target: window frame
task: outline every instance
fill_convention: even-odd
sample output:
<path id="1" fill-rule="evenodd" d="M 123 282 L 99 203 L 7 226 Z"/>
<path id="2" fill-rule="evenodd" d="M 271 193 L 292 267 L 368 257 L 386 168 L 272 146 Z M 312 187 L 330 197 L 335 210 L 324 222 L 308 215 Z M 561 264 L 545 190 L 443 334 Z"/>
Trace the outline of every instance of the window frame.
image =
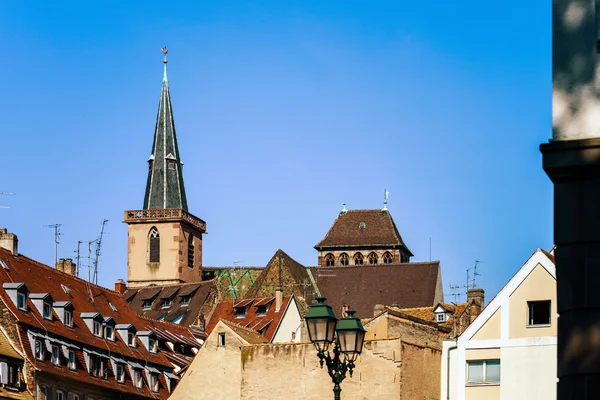
<path id="1" fill-rule="evenodd" d="M 160 263 L 160 233 L 158 229 L 154 226 L 150 228 L 148 236 L 148 263 Z"/>
<path id="2" fill-rule="evenodd" d="M 343 252 L 345 253 L 340 254 L 339 258 L 339 262 L 341 266 L 349 266 L 350 262 L 350 259 L 347 253 Z"/>
<path id="3" fill-rule="evenodd" d="M 335 256 L 331 253 L 327 253 L 324 258 L 325 262 L 325 266 L 331 266 L 331 267 L 335 266 Z"/>
<path id="4" fill-rule="evenodd" d="M 550 327 L 552 323 L 552 304 L 551 300 L 534 300 L 532 301 L 527 301 L 527 328 Z M 540 305 L 547 303 L 548 311 L 548 322 L 538 323 L 534 322 L 535 315 L 534 314 L 533 306 Z"/>
<path id="5" fill-rule="evenodd" d="M 68 352 L 68 362 L 67 362 L 69 370 L 74 371 L 77 369 L 76 358 L 76 354 L 74 350 L 69 349 Z"/>
<path id="6" fill-rule="evenodd" d="M 172 305 L 172 299 L 168 298 L 166 298 L 162 300 L 161 307 L 163 309 L 170 308 Z"/>
<path id="7" fill-rule="evenodd" d="M 134 386 L 139 389 L 141 389 L 143 386 L 143 382 L 142 373 L 140 369 L 139 368 L 135 368 L 134 371 Z"/>
<path id="8" fill-rule="evenodd" d="M 486 359 L 484 360 L 473 360 L 467 361 L 467 386 L 489 386 L 500 385 L 501 381 L 501 359 Z M 497 362 L 499 370 L 498 380 L 487 381 L 487 366 L 489 362 Z M 481 372 L 482 380 L 480 381 L 472 381 L 470 377 L 469 366 L 472 364 L 477 364 L 481 362 L 482 368 Z"/>
<path id="9" fill-rule="evenodd" d="M 149 384 L 150 388 L 153 393 L 157 393 L 161 390 L 160 389 L 158 374 L 151 372 L 150 375 L 150 380 Z"/>
<path id="10" fill-rule="evenodd" d="M 144 310 L 148 310 L 152 308 L 153 300 L 144 300 L 143 304 L 142 305 L 142 309 Z"/>
<path id="11" fill-rule="evenodd" d="M 18 292 L 17 293 L 17 308 L 22 311 L 27 311 L 27 296 L 24 294 L 26 293 Z M 22 305 L 20 305 L 20 301 L 22 298 Z"/>
<path id="12" fill-rule="evenodd" d="M 383 254 L 382 259 L 384 265 L 393 263 L 393 255 L 388 251 L 387 251 Z M 400 261 L 403 262 L 403 260 Z M 388 261 L 389 259 L 389 263 Z"/>
<path id="13" fill-rule="evenodd" d="M 256 314 L 261 317 L 266 316 L 267 312 L 268 312 L 269 306 L 268 304 L 265 304 L 257 306 Z"/>
<path id="14" fill-rule="evenodd" d="M 107 340 L 114 341 L 114 332 L 115 330 L 112 325 L 107 324 L 104 328 L 104 336 Z M 110 335 L 109 333 L 110 331 Z"/>
<path id="15" fill-rule="evenodd" d="M 35 359 L 38 361 L 45 361 L 45 354 L 44 345 L 42 341 L 38 339 L 35 339 L 34 347 L 35 351 Z"/>
<path id="16" fill-rule="evenodd" d="M 7 367 L 8 368 L 7 381 L 6 385 L 12 387 L 19 387 L 20 385 L 20 375 L 19 373 L 20 369 L 18 365 L 9 363 Z"/>
<path id="17" fill-rule="evenodd" d="M 378 265 L 379 261 L 379 257 L 375 252 L 371 252 L 370 254 L 369 252 L 368 259 L 369 265 Z"/>
<path id="18" fill-rule="evenodd" d="M 188 295 L 184 295 L 186 296 L 181 296 L 180 306 L 185 307 L 189 306 L 191 299 L 192 298 Z"/>
<path id="19" fill-rule="evenodd" d="M 66 400 L 65 396 L 65 392 L 62 390 L 56 390 L 56 400 Z"/>
<path id="20" fill-rule="evenodd" d="M 64 325 L 71 328 L 73 327 L 73 316 L 72 311 L 68 310 L 65 309 L 64 314 Z"/>
<path id="21" fill-rule="evenodd" d="M 361 252 L 357 252 L 353 257 L 354 265 L 363 265 L 364 261 L 364 257 Z"/>
<path id="22" fill-rule="evenodd" d="M 194 239 L 193 235 L 190 234 L 188 240 L 188 248 L 187 259 L 188 257 L 187 264 L 188 268 L 194 268 L 195 254 L 195 250 Z"/>
<path id="23" fill-rule="evenodd" d="M 52 347 L 52 353 L 51 360 L 53 365 L 59 367 L 61 366 L 60 353 L 61 348 L 57 345 L 53 344 Z"/>
<path id="24" fill-rule="evenodd" d="M 445 322 L 446 320 L 446 314 L 444 313 L 437 313 L 436 316 L 436 322 Z"/>
<path id="25" fill-rule="evenodd" d="M 155 354 L 157 353 L 158 346 L 157 345 L 157 341 L 155 338 L 149 337 L 148 340 L 148 349 L 150 353 Z"/>
<path id="26" fill-rule="evenodd" d="M 133 332 L 129 331 L 128 330 L 127 337 L 127 345 L 134 348 L 136 347 L 135 342 L 135 335 Z"/>
<path id="27" fill-rule="evenodd" d="M 116 378 L 118 383 L 125 383 L 126 379 L 125 365 L 121 363 L 117 363 L 117 376 Z"/>
<path id="28" fill-rule="evenodd" d="M 217 347 L 225 347 L 225 338 L 226 340 L 225 332 L 219 332 L 218 335 L 218 340 Z"/>
<path id="29" fill-rule="evenodd" d="M 43 302 L 42 311 L 42 315 L 44 319 L 48 320 L 52 320 L 52 308 L 51 304 L 45 301 Z"/>
<path id="30" fill-rule="evenodd" d="M 102 324 L 98 321 L 94 320 L 92 325 L 93 329 L 93 332 L 91 332 L 95 335 L 93 336 L 102 337 Z"/>

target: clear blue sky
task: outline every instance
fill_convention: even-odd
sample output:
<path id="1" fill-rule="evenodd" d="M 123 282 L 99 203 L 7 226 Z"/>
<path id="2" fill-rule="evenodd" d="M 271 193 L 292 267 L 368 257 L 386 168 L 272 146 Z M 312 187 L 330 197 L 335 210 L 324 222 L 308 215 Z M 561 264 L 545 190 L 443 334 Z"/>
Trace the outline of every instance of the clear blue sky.
<path id="1" fill-rule="evenodd" d="M 464 284 L 466 269 L 481 259 L 480 282 L 490 299 L 537 247 L 552 247 L 552 185 L 542 170 L 538 145 L 551 137 L 551 4 L 547 1 L 462 2 L 332 1 L 188 2 L 147 1 L 131 2 L 0 2 L 0 35 L 3 39 L 1 111 L 2 169 L 0 191 L 14 191 L 14 196 L 0 196 L 0 224 L 19 235 L 21 253 L 49 264 L 54 260 L 53 233 L 43 224 L 63 223 L 60 257 L 74 257 L 78 242 L 96 238 L 103 218 L 109 219 L 100 265 L 100 283 L 111 288 L 116 278 L 126 278 L 126 225 L 122 223 L 123 210 L 141 208 L 162 76 L 162 45 L 169 48 L 169 79 L 190 211 L 206 221 L 209 233 L 204 239 L 204 265 L 231 265 L 235 259 L 246 265 L 264 265 L 279 247 L 305 265 L 316 265 L 315 245 L 327 231 L 345 200 L 350 208 L 381 208 L 384 187 L 390 191 L 389 208 L 416 261 L 429 259 L 429 241 L 432 237 L 432 258 L 441 260 L 446 295 L 450 284 Z"/>

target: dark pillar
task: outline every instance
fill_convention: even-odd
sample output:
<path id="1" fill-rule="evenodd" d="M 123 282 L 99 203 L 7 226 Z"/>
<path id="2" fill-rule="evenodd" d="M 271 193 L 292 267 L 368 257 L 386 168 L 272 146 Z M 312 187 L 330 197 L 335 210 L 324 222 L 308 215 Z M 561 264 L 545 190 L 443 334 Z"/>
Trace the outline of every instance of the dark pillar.
<path id="1" fill-rule="evenodd" d="M 540 146 L 543 157 L 543 168 L 554 184 L 554 241 L 557 247 L 555 251 L 557 282 L 558 312 L 558 400 L 588 400 L 600 398 L 600 137 L 582 140 L 554 141 Z"/>

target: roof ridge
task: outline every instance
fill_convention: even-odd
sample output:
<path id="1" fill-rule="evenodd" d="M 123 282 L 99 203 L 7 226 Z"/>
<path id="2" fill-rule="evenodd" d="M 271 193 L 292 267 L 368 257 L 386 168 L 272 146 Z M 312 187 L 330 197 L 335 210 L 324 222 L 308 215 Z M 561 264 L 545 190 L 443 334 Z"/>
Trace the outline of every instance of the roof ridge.
<path id="1" fill-rule="evenodd" d="M 230 321 L 223 318 L 221 318 L 218 320 L 229 326 L 233 326 L 236 328 L 238 328 L 257 335 L 262 336 L 259 332 L 254 329 L 240 325 L 236 323 Z"/>

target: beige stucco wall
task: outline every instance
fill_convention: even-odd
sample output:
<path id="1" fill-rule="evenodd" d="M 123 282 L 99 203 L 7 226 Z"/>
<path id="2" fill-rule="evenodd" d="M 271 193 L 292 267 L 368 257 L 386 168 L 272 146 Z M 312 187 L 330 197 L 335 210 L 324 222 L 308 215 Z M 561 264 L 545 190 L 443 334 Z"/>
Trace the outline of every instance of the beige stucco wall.
<path id="1" fill-rule="evenodd" d="M 557 345 L 550 345 L 547 346 L 511 347 L 502 349 L 501 370 L 501 400 L 507 400 L 556 399 L 557 365 Z"/>
<path id="2" fill-rule="evenodd" d="M 198 399 L 200 394 L 202 398 L 211 399 L 240 399 L 240 391 L 242 382 L 240 348 L 243 343 L 234 332 L 220 321 L 201 348 L 183 377 L 176 387 L 170 399 L 187 400 Z M 225 347 L 218 347 L 218 333 L 225 333 Z"/>
<path id="3" fill-rule="evenodd" d="M 466 361 L 473 360 L 483 360 L 496 359 L 500 359 L 501 355 L 500 348 L 488 348 L 484 349 L 466 349 Z"/>
<path id="4" fill-rule="evenodd" d="M 515 338 L 550 336 L 555 336 L 557 333 L 557 312 L 556 289 L 556 281 L 544 267 L 538 264 L 516 290 L 511 295 L 509 299 L 509 306 L 510 310 L 509 321 L 509 338 Z M 551 300 L 551 325 L 547 327 L 528 327 L 528 309 L 527 302 L 537 300 Z"/>
<path id="5" fill-rule="evenodd" d="M 483 340 L 496 339 L 500 338 L 501 332 L 501 316 L 502 310 L 500 307 L 477 332 L 473 335 L 472 340 Z"/>
<path id="6" fill-rule="evenodd" d="M 290 342 L 301 342 L 301 328 L 302 320 L 295 300 L 292 300 L 289 305 L 274 337 L 272 341 L 273 343 Z"/>
<path id="7" fill-rule="evenodd" d="M 367 331 L 365 335 L 365 340 L 386 339 L 388 338 L 388 319 L 386 315 L 383 315 L 376 319 L 372 321 L 367 325 L 364 326 Z"/>
<path id="8" fill-rule="evenodd" d="M 470 386 L 466 387 L 466 391 L 465 396 L 466 400 L 500 400 L 500 385 L 490 385 L 486 386 Z"/>
<path id="9" fill-rule="evenodd" d="M 141 223 L 129 224 L 128 229 L 128 284 L 132 287 L 154 283 L 161 284 L 188 282 L 197 282 L 201 280 L 202 249 L 202 238 L 200 232 L 194 232 L 194 267 L 190 268 L 187 261 L 188 243 L 188 237 L 193 231 L 187 225 L 175 222 L 155 222 L 153 223 Z M 148 233 L 153 226 L 158 229 L 160 237 L 160 263 L 148 263 Z"/>

